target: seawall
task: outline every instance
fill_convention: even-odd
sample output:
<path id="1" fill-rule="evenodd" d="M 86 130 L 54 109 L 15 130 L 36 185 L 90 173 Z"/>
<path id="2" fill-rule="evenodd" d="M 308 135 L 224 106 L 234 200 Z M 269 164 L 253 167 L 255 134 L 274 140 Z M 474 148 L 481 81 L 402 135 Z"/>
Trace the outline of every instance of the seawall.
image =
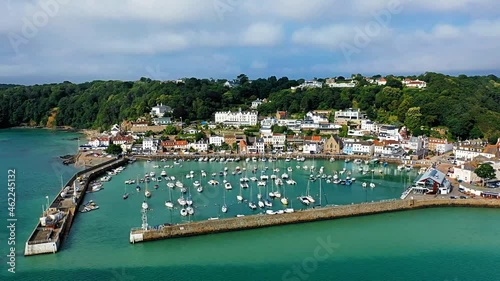
<path id="1" fill-rule="evenodd" d="M 234 218 L 215 220 L 211 220 L 168 226 L 164 226 L 158 229 L 143 230 L 141 229 L 132 229 L 130 233 L 130 243 L 134 243 L 157 240 L 201 235 L 258 228 L 326 220 L 384 213 L 426 208 L 447 207 L 475 207 L 500 208 L 500 200 L 470 199 L 433 199 L 431 200 L 398 200 L 382 202 L 359 204 L 311 209 L 296 212 L 288 214 L 272 215 L 256 215 Z"/>

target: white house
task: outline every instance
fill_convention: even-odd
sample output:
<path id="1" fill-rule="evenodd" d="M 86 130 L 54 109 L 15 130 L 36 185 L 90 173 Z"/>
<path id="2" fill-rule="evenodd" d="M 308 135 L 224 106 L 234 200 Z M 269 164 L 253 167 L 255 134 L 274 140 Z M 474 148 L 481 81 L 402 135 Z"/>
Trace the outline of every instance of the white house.
<path id="1" fill-rule="evenodd" d="M 385 86 L 387 84 L 387 80 L 385 78 L 381 78 L 376 81 L 377 85 L 381 86 Z"/>
<path id="2" fill-rule="evenodd" d="M 111 129 L 110 133 L 111 133 L 113 137 L 115 137 L 121 132 L 120 127 L 118 124 L 114 124 Z"/>
<path id="3" fill-rule="evenodd" d="M 153 107 L 152 108 L 150 114 L 152 116 L 156 116 L 154 117 L 160 118 L 164 117 L 166 113 L 172 113 L 173 111 L 171 107 L 161 104 Z"/>
<path id="4" fill-rule="evenodd" d="M 306 115 L 306 117 L 312 119 L 314 123 L 318 124 L 319 123 L 327 123 L 329 122 L 328 117 L 327 119 L 324 115 L 318 114 L 313 113 L 315 112 L 308 112 Z"/>
<path id="5" fill-rule="evenodd" d="M 349 109 L 336 111 L 335 114 L 335 121 L 350 120 L 362 120 L 366 118 L 365 114 L 360 111 L 362 110 L 358 109 L 354 109 L 350 108 Z"/>
<path id="6" fill-rule="evenodd" d="M 269 117 L 264 119 L 259 123 L 261 124 L 261 128 L 270 128 L 274 125 L 277 124 L 277 120 L 275 118 L 271 118 Z"/>
<path id="7" fill-rule="evenodd" d="M 378 136 L 381 141 L 386 140 L 390 140 L 399 141 L 401 140 L 401 136 L 400 136 L 398 127 L 390 125 L 383 125 L 378 127 Z"/>
<path id="8" fill-rule="evenodd" d="M 366 119 L 361 121 L 361 130 L 367 132 L 378 132 L 378 125 L 374 122 L 370 120 Z"/>
<path id="9" fill-rule="evenodd" d="M 336 82 L 332 83 L 328 83 L 327 85 L 331 88 L 354 88 L 356 85 L 356 83 L 352 82 L 343 82 L 341 83 Z"/>
<path id="10" fill-rule="evenodd" d="M 256 99 L 256 100 L 252 102 L 251 107 L 251 109 L 257 109 L 259 105 L 260 106 L 263 102 L 264 101 L 260 99 Z"/>
<path id="11" fill-rule="evenodd" d="M 373 143 L 361 141 L 357 142 L 350 143 L 352 146 L 352 150 L 353 154 L 373 155 L 374 151 L 374 147 Z"/>
<path id="12" fill-rule="evenodd" d="M 142 147 L 143 151 L 149 152 L 156 153 L 157 149 L 158 141 L 152 138 L 144 138 L 143 141 Z"/>
<path id="13" fill-rule="evenodd" d="M 232 111 L 224 112 L 215 112 L 215 123 L 221 123 L 225 125 L 235 126 L 239 127 L 240 126 L 256 126 L 258 119 L 258 112 L 254 111 L 242 112 L 241 109 L 237 112 L 230 112 Z"/>
<path id="14" fill-rule="evenodd" d="M 318 81 L 306 81 L 300 85 L 296 87 L 291 87 L 292 90 L 300 89 L 313 88 L 321 88 L 323 87 L 323 83 Z"/>
<path id="15" fill-rule="evenodd" d="M 206 141 L 200 140 L 199 142 L 189 143 L 188 145 L 188 149 L 190 149 L 192 148 L 198 152 L 204 152 L 208 151 L 208 143 Z"/>
<path id="16" fill-rule="evenodd" d="M 292 130 L 300 130 L 301 124 L 302 123 L 300 120 L 290 119 L 280 119 L 276 121 L 279 126 L 285 126 Z"/>
<path id="17" fill-rule="evenodd" d="M 407 78 L 403 80 L 402 83 L 404 86 L 412 88 L 425 88 L 427 85 L 425 81 L 421 81 L 417 79 L 418 80 L 414 80 Z"/>
<path id="18" fill-rule="evenodd" d="M 316 154 L 321 152 L 321 146 L 319 143 L 315 142 L 311 142 L 307 141 L 309 142 L 304 142 L 303 149 L 303 153 L 306 154 Z"/>
<path id="19" fill-rule="evenodd" d="M 224 142 L 224 138 L 223 136 L 213 135 L 209 137 L 209 144 L 211 144 L 217 147 L 220 147 Z"/>
<path id="20" fill-rule="evenodd" d="M 265 144 L 264 139 L 260 138 L 256 140 L 255 145 L 257 149 L 257 153 L 261 154 L 265 153 Z"/>
<path id="21" fill-rule="evenodd" d="M 482 180 L 474 173 L 475 167 L 473 166 L 469 163 L 465 163 L 461 165 L 453 168 L 453 172 L 451 175 L 452 178 L 466 182 L 476 182 Z"/>
<path id="22" fill-rule="evenodd" d="M 282 149 L 284 148 L 285 143 L 286 139 L 286 135 L 282 134 L 273 134 L 272 137 L 272 142 L 273 148 Z"/>

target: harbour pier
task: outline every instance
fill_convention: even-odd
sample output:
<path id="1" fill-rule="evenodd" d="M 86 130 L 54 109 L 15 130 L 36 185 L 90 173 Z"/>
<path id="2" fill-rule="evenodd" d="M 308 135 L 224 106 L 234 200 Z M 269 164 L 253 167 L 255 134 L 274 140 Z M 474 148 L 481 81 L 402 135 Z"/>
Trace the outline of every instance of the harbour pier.
<path id="1" fill-rule="evenodd" d="M 256 215 L 234 218 L 202 221 L 175 225 L 168 225 L 146 230 L 139 228 L 130 230 L 130 243 L 135 243 L 166 239 L 194 236 L 234 231 L 267 227 L 335 219 L 384 213 L 427 208 L 452 207 L 500 208 L 500 200 L 472 199 L 409 199 L 407 200 L 391 200 L 382 202 L 368 203 L 316 208 L 290 213 L 270 215 Z"/>
<path id="2" fill-rule="evenodd" d="M 69 234 L 73 222 L 84 199 L 86 193 L 89 187 L 89 183 L 100 175 L 113 168 L 124 165 L 129 161 L 125 157 L 118 159 L 114 159 L 84 170 L 77 173 L 68 181 L 42 214 L 35 228 L 25 244 L 25 250 L 24 255 L 28 256 L 40 254 L 55 253 L 59 251 L 63 241 Z"/>

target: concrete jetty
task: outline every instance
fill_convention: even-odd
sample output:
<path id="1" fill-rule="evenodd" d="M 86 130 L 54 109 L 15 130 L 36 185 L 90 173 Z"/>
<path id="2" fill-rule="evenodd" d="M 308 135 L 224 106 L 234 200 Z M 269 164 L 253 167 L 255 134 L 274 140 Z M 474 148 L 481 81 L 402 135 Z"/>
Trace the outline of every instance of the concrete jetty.
<path id="1" fill-rule="evenodd" d="M 426 208 L 449 207 L 477 207 L 500 208 L 500 200 L 472 199 L 410 199 L 408 200 L 394 200 L 382 202 L 357 204 L 340 206 L 318 208 L 282 214 L 272 215 L 256 215 L 234 218 L 202 221 L 168 226 L 164 226 L 154 229 L 142 230 L 144 229 L 132 229 L 130 233 L 130 243 L 135 243 L 166 239 L 201 235 L 266 227 L 309 222 L 367 215 Z"/>
<path id="2" fill-rule="evenodd" d="M 89 187 L 90 182 L 108 170 L 126 164 L 128 160 L 124 158 L 113 159 L 88 169 L 78 172 L 66 183 L 47 209 L 41 216 L 35 228 L 25 244 L 25 250 L 24 255 L 27 256 L 50 253 L 55 253 L 60 249 L 62 242 L 68 235 L 75 217 Z"/>

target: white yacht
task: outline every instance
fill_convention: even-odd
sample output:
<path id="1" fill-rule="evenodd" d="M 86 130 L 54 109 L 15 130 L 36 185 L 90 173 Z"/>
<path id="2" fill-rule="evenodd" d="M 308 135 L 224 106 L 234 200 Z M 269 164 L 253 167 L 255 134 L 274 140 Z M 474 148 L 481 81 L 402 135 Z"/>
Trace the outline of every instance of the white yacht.
<path id="1" fill-rule="evenodd" d="M 168 208 L 174 208 L 174 204 L 170 201 L 165 201 L 165 206 Z"/>
<path id="2" fill-rule="evenodd" d="M 147 202 L 145 201 L 143 201 L 142 205 L 142 209 L 147 210 L 149 207 Z"/>

